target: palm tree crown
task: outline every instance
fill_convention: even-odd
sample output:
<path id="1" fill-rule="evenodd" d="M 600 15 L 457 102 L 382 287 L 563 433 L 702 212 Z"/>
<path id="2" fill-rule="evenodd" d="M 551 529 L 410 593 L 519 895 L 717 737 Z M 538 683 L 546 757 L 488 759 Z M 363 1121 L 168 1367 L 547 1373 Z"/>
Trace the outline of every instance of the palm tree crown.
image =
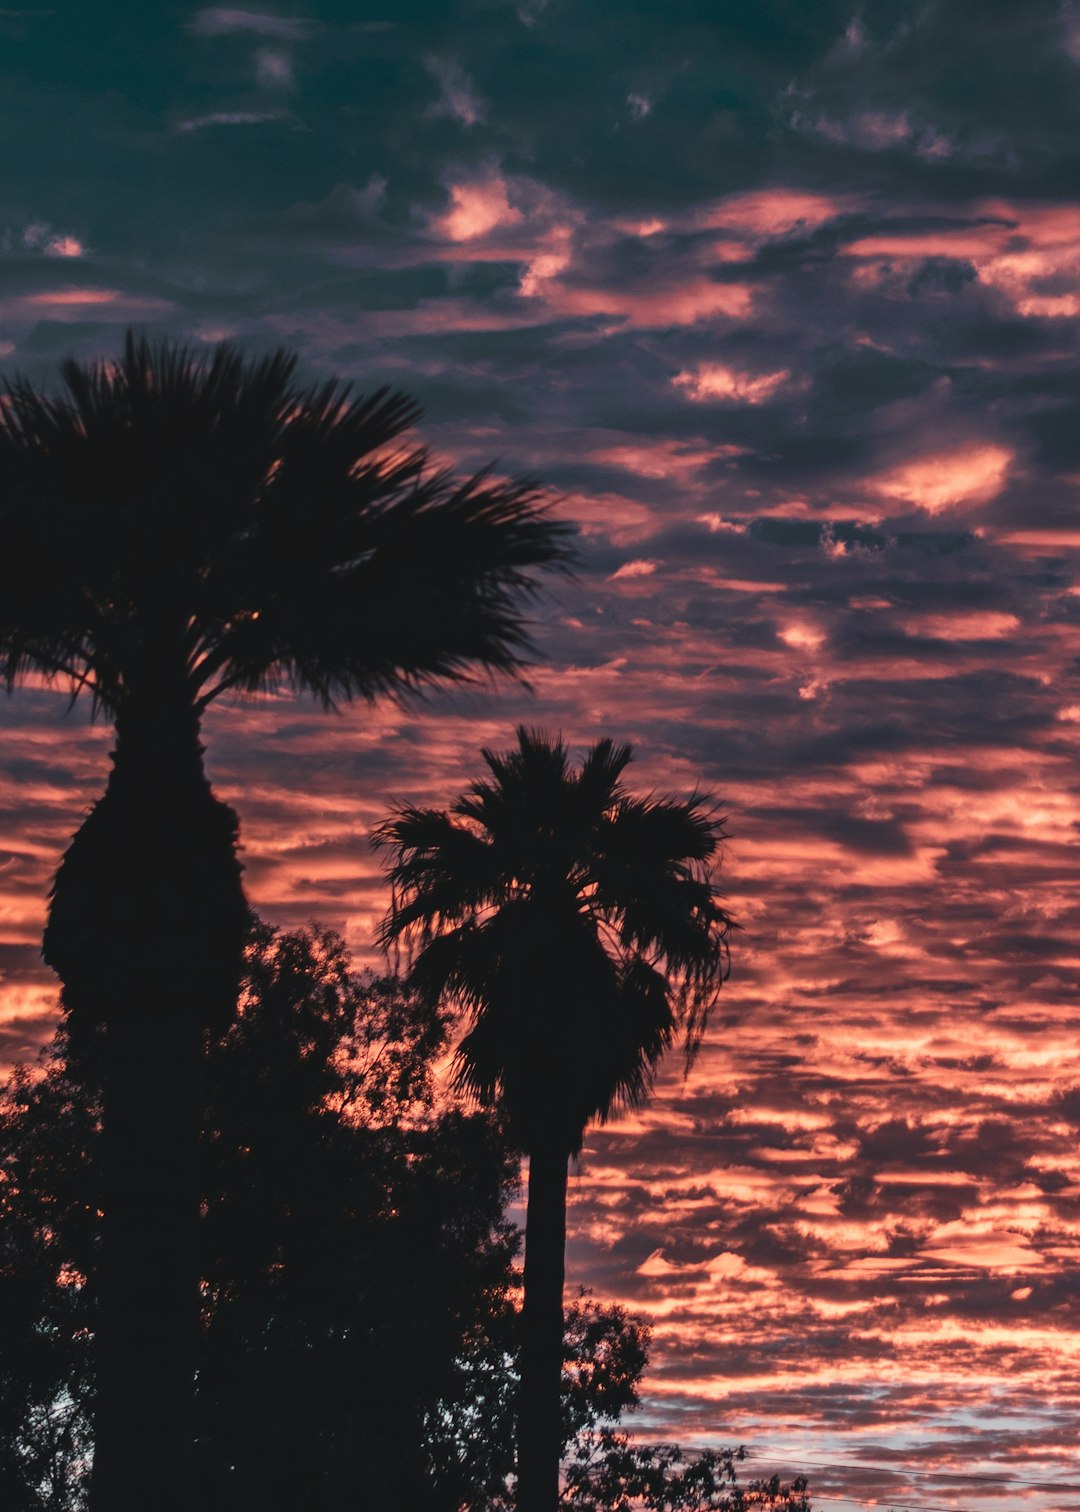
<path id="1" fill-rule="evenodd" d="M 692 1056 L 728 967 L 727 937 L 732 925 L 710 882 L 709 871 L 725 832 L 703 799 L 634 798 L 620 780 L 633 750 L 603 738 L 574 770 L 562 739 L 519 728 L 517 749 L 503 755 L 483 751 L 488 771 L 445 811 L 402 807 L 378 832 L 375 842 L 392 850 L 393 906 L 382 931 L 383 943 L 409 938 L 415 947 L 414 977 L 429 990 L 458 999 L 471 1022 L 457 1052 L 459 1082 L 483 1102 L 502 1102 L 524 1149 L 556 1134 L 567 1155 L 579 1150 L 586 1125 L 646 1096 L 659 1058 L 682 1024 Z"/>
<path id="2" fill-rule="evenodd" d="M 462 678 L 473 665 L 513 671 L 526 645 L 516 603 L 531 586 L 530 568 L 564 562 L 569 527 L 544 517 L 533 483 L 499 481 L 488 471 L 463 481 L 430 467 L 425 449 L 401 438 L 419 415 L 411 399 L 385 389 L 360 399 L 335 380 L 304 389 L 292 381 L 296 359 L 281 351 L 253 361 L 226 343 L 206 354 L 129 335 L 119 361 L 62 365 L 66 394 L 46 396 L 24 379 L 6 383 L 0 405 L 0 516 L 6 546 L 0 571 L 0 674 L 11 686 L 31 671 L 68 678 L 114 718 L 132 704 L 179 699 L 197 713 L 227 688 L 256 690 L 279 678 L 313 692 L 326 704 Z"/>

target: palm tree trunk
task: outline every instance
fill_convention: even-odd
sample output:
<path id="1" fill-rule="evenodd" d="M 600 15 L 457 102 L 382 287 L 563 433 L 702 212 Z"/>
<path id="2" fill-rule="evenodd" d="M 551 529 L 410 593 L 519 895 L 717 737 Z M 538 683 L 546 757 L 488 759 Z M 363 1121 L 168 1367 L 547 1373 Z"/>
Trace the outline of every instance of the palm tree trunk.
<path id="1" fill-rule="evenodd" d="M 72 1034 L 102 1028 L 102 1224 L 97 1276 L 95 1447 L 90 1512 L 189 1512 L 200 1504 L 195 1468 L 195 1380 L 200 1308 L 198 1138 L 205 1106 L 202 1079 L 206 1031 L 226 1023 L 235 1006 L 248 913 L 240 882 L 235 815 L 213 797 L 202 767 L 197 721 L 192 710 L 159 709 L 120 721 L 109 787 L 74 839 L 58 872 L 45 939 L 45 957 L 60 975 Z"/>
<path id="2" fill-rule="evenodd" d="M 518 1457 L 517 1512 L 556 1512 L 559 1498 L 559 1472 L 562 1444 L 561 1391 L 564 1322 L 563 1305 L 568 1155 L 558 1143 L 538 1146 L 530 1150 L 522 1319 L 521 1375 L 518 1406 Z"/>
<path id="3" fill-rule="evenodd" d="M 197 1020 L 153 1010 L 140 1022 L 116 1013 L 106 1028 L 102 1161 L 103 1218 L 97 1289 L 95 1444 L 91 1512 L 144 1507 L 178 1512 L 199 1505 L 193 1460 L 196 1434 L 194 1388 L 199 1327 L 197 1143 L 202 1110 L 201 1085 L 202 1038 Z"/>

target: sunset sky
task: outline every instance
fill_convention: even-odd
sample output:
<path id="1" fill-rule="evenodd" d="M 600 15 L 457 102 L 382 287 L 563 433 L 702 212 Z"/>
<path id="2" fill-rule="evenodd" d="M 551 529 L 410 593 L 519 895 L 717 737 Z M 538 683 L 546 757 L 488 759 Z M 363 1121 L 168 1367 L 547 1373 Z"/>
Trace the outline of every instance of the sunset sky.
<path id="1" fill-rule="evenodd" d="M 361 961 L 388 899 L 367 836 L 395 800 L 444 805 L 521 721 L 562 732 L 577 749 L 605 734 L 635 742 L 637 789 L 716 794 L 730 820 L 722 886 L 739 921 L 732 977 L 691 1077 L 673 1060 L 646 1115 L 592 1134 L 573 1187 L 568 1280 L 642 1310 L 656 1325 L 641 1431 L 693 1444 L 748 1444 L 754 1468 L 808 1473 L 821 1512 L 865 1506 L 1068 1512 L 1080 1508 L 1080 1050 L 1079 739 L 1080 731 L 1080 3 L 1039 0 L 674 0 L 661 4 L 555 0 L 67 7 L 0 8 L 0 367 L 50 383 L 61 357 L 112 354 L 128 324 L 181 339 L 294 349 L 304 374 L 403 386 L 425 406 L 420 435 L 445 462 L 540 477 L 581 532 L 577 579 L 553 582 L 530 610 L 538 655 L 530 683 L 329 715 L 287 693 L 217 710 L 206 727 L 211 778 L 240 814 L 248 893 L 266 919 L 341 927 Z M 3 705 L 0 865 L 0 1046 L 5 1064 L 31 1055 L 55 1022 L 55 985 L 38 958 L 50 874 L 106 774 L 110 735 L 58 691 L 20 691 Z"/>

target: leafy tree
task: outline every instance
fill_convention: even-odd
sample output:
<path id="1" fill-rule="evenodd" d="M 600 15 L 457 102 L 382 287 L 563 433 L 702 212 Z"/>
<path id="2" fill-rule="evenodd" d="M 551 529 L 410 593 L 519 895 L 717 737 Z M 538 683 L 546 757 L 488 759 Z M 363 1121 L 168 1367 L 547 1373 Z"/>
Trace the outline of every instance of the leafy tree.
<path id="1" fill-rule="evenodd" d="M 204 1485 L 218 1492 L 201 1505 L 344 1509 L 362 1499 L 375 1507 L 396 1497 L 409 1506 L 437 1504 L 427 1427 L 460 1380 L 456 1361 L 472 1334 L 503 1328 L 516 1238 L 502 1217 L 513 1174 L 496 1127 L 451 1109 L 435 1116 L 429 1064 L 445 1038 L 441 1019 L 391 979 L 353 979 L 340 940 L 311 934 L 273 936 L 255 958 L 239 1021 L 225 1038 L 215 1074 L 217 1116 L 208 1160 L 207 1279 L 212 1310 L 200 1378 Z"/>
<path id="2" fill-rule="evenodd" d="M 351 1512 L 359 1502 L 456 1512 L 504 1505 L 512 1471 L 518 1316 L 512 1302 L 517 1236 L 503 1217 L 517 1165 L 493 1120 L 438 1103 L 431 1066 L 445 1045 L 445 1016 L 391 978 L 355 977 L 340 939 L 317 929 L 283 934 L 258 926 L 247 953 L 238 1017 L 211 1045 L 209 1105 L 203 1121 L 204 1301 L 198 1408 L 198 1505 L 209 1512 L 248 1506 Z M 5 1512 L 69 1511 L 82 1505 L 94 1393 L 91 1335 L 95 1325 L 101 1032 L 70 1042 L 61 1032 L 38 1076 L 17 1072 L 0 1102 L 0 1435 Z M 564 1435 L 567 1442 L 616 1420 L 634 1401 L 645 1358 L 645 1332 L 625 1314 L 582 1299 L 568 1314 Z"/>
<path id="3" fill-rule="evenodd" d="M 745 1450 L 707 1450 L 693 1458 L 673 1444 L 635 1445 L 615 1429 L 605 1428 L 578 1439 L 567 1471 L 565 1492 L 561 1505 L 569 1512 L 636 1512 L 751 1512 L 751 1508 L 771 1512 L 812 1512 L 805 1478 L 799 1477 L 784 1485 L 778 1476 L 752 1480 L 746 1488 L 739 1485 L 736 1466 L 745 1459 Z"/>
<path id="4" fill-rule="evenodd" d="M 434 1001 L 456 1001 L 468 1015 L 469 1029 L 457 1047 L 458 1084 L 484 1105 L 503 1110 L 512 1135 L 529 1158 L 518 1450 L 519 1512 L 553 1512 L 559 1495 L 560 1383 L 568 1158 L 580 1150 L 587 1124 L 646 1097 L 658 1059 L 684 1026 L 687 1057 L 693 1054 L 726 971 L 730 918 L 719 903 L 708 873 L 724 833 L 703 799 L 632 798 L 621 782 L 632 748 L 602 739 L 574 770 L 562 740 L 519 728 L 517 749 L 503 755 L 483 751 L 488 772 L 446 810 L 402 808 L 380 829 L 375 841 L 390 850 L 394 902 L 381 933 L 385 944 L 404 939 L 414 946 L 412 981 Z"/>
<path id="5" fill-rule="evenodd" d="M 565 528 L 543 517 L 534 486 L 480 475 L 462 482 L 429 467 L 425 451 L 402 438 L 418 414 L 408 397 L 384 390 L 359 399 L 335 381 L 304 389 L 293 382 L 294 358 L 281 351 L 251 362 L 227 344 L 205 354 L 129 336 L 119 361 L 62 365 L 66 393 L 47 395 L 23 379 L 6 384 L 0 414 L 0 674 L 10 687 L 32 675 L 61 679 L 114 723 L 117 737 L 107 789 L 74 837 L 56 877 L 43 953 L 61 978 L 73 1036 L 105 1026 L 102 1059 L 103 1148 L 94 1507 L 102 1512 L 141 1507 L 139 1487 L 168 1463 L 158 1505 L 186 1512 L 196 1502 L 191 1478 L 198 1297 L 196 1152 L 204 1034 L 227 1023 L 235 1006 L 247 912 L 240 881 L 236 816 L 213 796 L 203 768 L 200 723 L 210 702 L 232 689 L 253 694 L 282 679 L 330 704 L 462 678 L 476 667 L 513 672 L 525 645 L 519 606 L 534 569 L 564 560 Z"/>
<path id="6" fill-rule="evenodd" d="M 83 1277 L 69 1264 L 68 1255 L 88 1251 L 88 1202 L 72 1200 L 73 1172 L 65 1163 L 72 1152 L 83 1150 L 95 1135 L 94 1120 L 83 1099 L 73 1098 L 55 1067 L 42 1082 L 18 1070 L 0 1100 L 0 1479 L 0 1505 L 8 1512 L 64 1512 L 81 1505 L 80 1489 L 90 1450 L 86 1400 L 90 1375 L 88 1317 Z M 48 1120 L 38 1127 L 37 1114 L 47 1106 Z"/>

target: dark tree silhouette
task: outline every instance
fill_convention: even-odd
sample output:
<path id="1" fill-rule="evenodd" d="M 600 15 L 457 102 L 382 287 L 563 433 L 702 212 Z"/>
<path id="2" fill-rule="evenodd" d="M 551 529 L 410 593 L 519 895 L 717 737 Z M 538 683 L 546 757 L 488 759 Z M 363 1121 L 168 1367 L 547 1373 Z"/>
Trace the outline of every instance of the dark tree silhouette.
<path id="1" fill-rule="evenodd" d="M 635 1444 L 617 1430 L 604 1428 L 580 1438 L 568 1469 L 566 1491 L 561 1505 L 569 1512 L 632 1512 L 744 1512 L 813 1512 L 804 1476 L 783 1484 L 779 1475 L 751 1480 L 747 1486 L 739 1485 L 737 1468 L 746 1458 L 744 1449 L 707 1450 L 693 1457 L 673 1444 Z"/>
<path id="2" fill-rule="evenodd" d="M 191 1479 L 198 1294 L 196 1145 L 203 1036 L 227 1022 L 235 1004 L 247 914 L 236 851 L 237 819 L 212 793 L 203 769 L 200 723 L 208 704 L 231 688 L 252 693 L 282 680 L 330 704 L 462 678 L 476 667 L 513 672 L 526 645 L 518 607 L 534 568 L 563 560 L 566 528 L 543 517 L 534 486 L 481 475 L 462 482 L 429 467 L 425 451 L 402 438 L 419 413 L 409 398 L 386 390 L 358 399 L 336 381 L 305 389 L 293 383 L 294 359 L 282 351 L 251 362 L 227 344 L 206 353 L 129 337 L 119 361 L 62 365 L 66 393 L 49 396 L 22 379 L 6 384 L 0 413 L 0 674 L 11 686 L 34 674 L 63 680 L 114 722 L 117 737 L 107 789 L 74 838 L 57 874 L 43 951 L 61 978 L 73 1035 L 105 1024 L 103 1208 L 93 1508 L 99 1512 L 141 1507 L 139 1486 L 168 1464 L 158 1506 L 185 1512 L 197 1501 Z"/>
<path id="3" fill-rule="evenodd" d="M 430 1072 L 446 1038 L 443 1016 L 396 980 L 353 975 L 339 938 L 315 929 L 282 934 L 259 925 L 246 955 L 238 1018 L 208 1049 L 209 1103 L 203 1126 L 201 1187 L 206 1209 L 203 1325 L 198 1394 L 199 1511 L 353 1512 L 358 1503 L 449 1512 L 504 1507 L 513 1457 L 517 1316 L 510 1301 L 518 1236 L 504 1218 L 518 1163 L 491 1117 L 443 1105 Z M 93 1360 L 86 1340 L 95 1327 L 101 1036 L 82 1036 L 75 1056 L 63 1026 L 37 1075 L 20 1071 L 0 1093 L 0 1487 L 4 1512 L 74 1512 L 82 1506 L 93 1392 Z M 583 1299 L 567 1312 L 563 1434 L 569 1445 L 617 1420 L 636 1400 L 635 1387 L 645 1364 L 645 1330 L 624 1312 Z M 142 1502 L 154 1505 L 169 1467 L 160 1467 Z"/>
<path id="4" fill-rule="evenodd" d="M 476 782 L 445 811 L 403 807 L 378 831 L 375 843 L 390 849 L 394 902 L 381 931 L 385 945 L 405 938 L 414 948 L 412 980 L 434 998 L 454 1000 L 467 1012 L 471 1026 L 457 1048 L 458 1080 L 481 1104 L 504 1108 L 513 1135 L 529 1158 L 518 1458 L 519 1512 L 552 1512 L 557 1502 L 560 1449 L 559 1402 L 568 1160 L 580 1149 L 587 1124 L 646 1097 L 656 1064 L 683 1024 L 688 1056 L 693 1054 L 726 971 L 729 920 L 711 884 L 708 871 L 723 838 L 722 825 L 701 799 L 633 798 L 621 782 L 632 748 L 601 739 L 574 771 L 562 740 L 519 728 L 517 749 L 504 755 L 483 751 L 489 776 Z"/>

